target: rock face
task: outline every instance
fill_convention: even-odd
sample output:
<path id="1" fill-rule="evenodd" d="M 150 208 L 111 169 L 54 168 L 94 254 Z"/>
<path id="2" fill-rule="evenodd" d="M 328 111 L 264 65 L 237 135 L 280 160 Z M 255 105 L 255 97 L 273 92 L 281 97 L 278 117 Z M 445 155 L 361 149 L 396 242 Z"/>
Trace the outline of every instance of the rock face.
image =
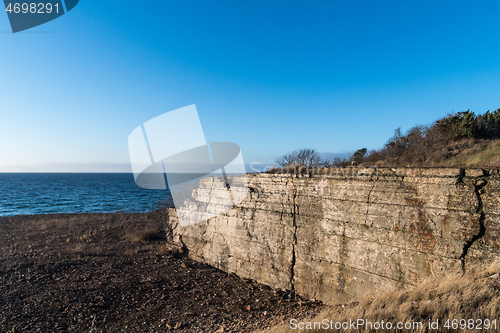
<path id="1" fill-rule="evenodd" d="M 374 292 L 395 287 L 411 288 L 427 277 L 444 275 L 457 270 L 467 269 L 474 262 L 488 262 L 500 256 L 500 176 L 497 171 L 469 170 L 445 168 L 397 168 L 393 169 L 347 168 L 331 169 L 325 174 L 316 175 L 248 174 L 249 194 L 243 202 L 226 213 L 197 224 L 181 228 L 176 222 L 176 210 L 169 211 L 169 219 L 175 238 L 189 249 L 189 255 L 194 259 L 277 288 L 293 290 L 304 297 L 332 304 L 354 301 L 367 292 Z M 196 200 L 214 200 L 214 188 L 220 188 L 222 180 L 212 179 L 201 184 Z"/>

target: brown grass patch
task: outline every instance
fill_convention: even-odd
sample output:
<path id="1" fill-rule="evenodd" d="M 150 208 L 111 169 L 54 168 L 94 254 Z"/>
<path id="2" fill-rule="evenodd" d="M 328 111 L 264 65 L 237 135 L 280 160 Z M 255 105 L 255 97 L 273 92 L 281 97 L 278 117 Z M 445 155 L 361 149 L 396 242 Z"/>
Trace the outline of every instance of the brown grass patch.
<path id="1" fill-rule="evenodd" d="M 397 290 L 389 291 L 379 295 L 368 295 L 357 303 L 332 307 L 322 312 L 319 316 L 300 321 L 304 323 L 321 323 L 325 319 L 340 323 L 363 319 L 372 323 L 384 321 L 385 323 L 390 322 L 395 326 L 397 322 L 422 322 L 424 330 L 416 329 L 391 330 L 397 332 L 425 332 L 429 322 L 439 321 L 439 329 L 432 332 L 478 332 L 469 328 L 458 330 L 444 328 L 445 320 L 462 319 L 488 319 L 492 321 L 496 319 L 496 329 L 490 327 L 490 331 L 500 331 L 500 276 L 500 260 L 486 269 L 476 270 L 464 275 L 459 273 L 443 278 L 425 281 L 413 290 Z M 298 329 L 292 330 L 288 321 L 282 324 L 260 332 L 264 333 L 301 332 L 384 332 L 390 330 L 361 329 Z"/>

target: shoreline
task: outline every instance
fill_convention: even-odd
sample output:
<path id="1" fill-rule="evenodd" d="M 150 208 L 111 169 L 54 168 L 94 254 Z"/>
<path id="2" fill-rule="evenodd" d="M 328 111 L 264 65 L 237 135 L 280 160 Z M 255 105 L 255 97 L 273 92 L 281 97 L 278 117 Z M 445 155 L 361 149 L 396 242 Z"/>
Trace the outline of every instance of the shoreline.
<path id="1" fill-rule="evenodd" d="M 0 215 L 0 219 L 17 218 L 17 217 L 21 218 L 23 217 L 30 218 L 34 218 L 40 216 L 46 217 L 49 216 L 61 216 L 68 215 L 66 216 L 85 215 L 90 215 L 95 214 L 99 215 L 122 214 L 147 214 L 160 213 L 166 209 L 157 209 L 150 211 L 112 211 L 100 212 L 96 211 L 80 212 L 72 212 L 50 213 L 29 214 L 7 215 L 4 216 Z"/>

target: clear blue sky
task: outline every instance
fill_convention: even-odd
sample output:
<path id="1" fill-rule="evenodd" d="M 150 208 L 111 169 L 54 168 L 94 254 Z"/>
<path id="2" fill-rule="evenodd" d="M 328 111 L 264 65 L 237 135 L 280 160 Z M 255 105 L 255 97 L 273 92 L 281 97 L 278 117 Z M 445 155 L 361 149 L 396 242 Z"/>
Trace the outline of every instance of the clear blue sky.
<path id="1" fill-rule="evenodd" d="M 417 124 L 427 124 L 451 112 L 469 109 L 479 113 L 500 108 L 500 0 L 466 1 L 255 1 L 100 1 L 81 0 L 75 9 L 58 19 L 22 33 L 11 34 L 6 12 L 0 15 L 0 171 L 129 171 L 127 139 L 131 131 L 144 122 L 165 112 L 196 103 L 207 141 L 229 141 L 240 145 L 246 162 L 270 164 L 281 154 L 302 147 L 314 148 L 321 152 L 334 153 L 382 147 L 398 126 L 405 130 Z"/>

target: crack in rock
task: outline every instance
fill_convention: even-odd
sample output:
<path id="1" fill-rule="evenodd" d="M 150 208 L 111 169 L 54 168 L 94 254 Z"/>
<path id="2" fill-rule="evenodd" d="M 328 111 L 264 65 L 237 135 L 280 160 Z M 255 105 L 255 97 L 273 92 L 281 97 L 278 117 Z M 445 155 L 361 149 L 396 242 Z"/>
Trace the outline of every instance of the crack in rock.
<path id="1" fill-rule="evenodd" d="M 484 192 L 483 188 L 488 184 L 484 176 L 482 177 L 477 177 L 474 186 L 474 191 L 478 201 L 478 205 L 476 211 L 476 212 L 480 214 L 479 218 L 479 222 L 480 228 L 478 234 L 474 235 L 470 240 L 465 243 L 460 257 L 462 266 L 463 273 L 465 273 L 466 268 L 465 267 L 465 259 L 471 246 L 478 240 L 484 237 L 486 231 L 484 222 L 485 220 L 485 214 L 483 208 L 483 204 L 481 196 Z"/>
<path id="2" fill-rule="evenodd" d="M 459 171 L 459 175 L 457 176 L 457 180 L 455 184 L 456 185 L 463 183 L 461 184 L 465 183 L 463 182 L 463 178 L 465 177 L 465 172 L 466 170 L 462 168 Z"/>
<path id="3" fill-rule="evenodd" d="M 375 184 L 374 182 L 368 194 L 366 204 L 367 202 L 367 207 L 365 215 L 365 224 L 367 224 L 368 215 L 369 211 L 370 203 L 370 197 L 373 190 L 375 186 Z M 373 221 L 372 224 L 369 226 L 373 226 Z"/>
<path id="4" fill-rule="evenodd" d="M 342 293 L 346 294 L 346 285 L 345 272 L 346 268 L 347 268 L 345 263 L 348 257 L 347 244 L 347 239 L 345 231 L 346 226 L 346 222 L 343 222 L 342 241 L 341 248 L 340 246 L 339 253 L 339 267 L 338 286 L 338 290 Z"/>
<path id="5" fill-rule="evenodd" d="M 296 252 L 295 248 L 297 244 L 297 226 L 296 221 L 297 207 L 296 202 L 298 183 L 298 179 L 297 182 L 297 186 L 294 192 L 293 193 L 293 201 L 292 224 L 293 231 L 292 248 L 292 254 L 290 270 L 290 287 L 293 294 L 295 291 L 294 280 L 295 272 L 296 256 Z"/>

